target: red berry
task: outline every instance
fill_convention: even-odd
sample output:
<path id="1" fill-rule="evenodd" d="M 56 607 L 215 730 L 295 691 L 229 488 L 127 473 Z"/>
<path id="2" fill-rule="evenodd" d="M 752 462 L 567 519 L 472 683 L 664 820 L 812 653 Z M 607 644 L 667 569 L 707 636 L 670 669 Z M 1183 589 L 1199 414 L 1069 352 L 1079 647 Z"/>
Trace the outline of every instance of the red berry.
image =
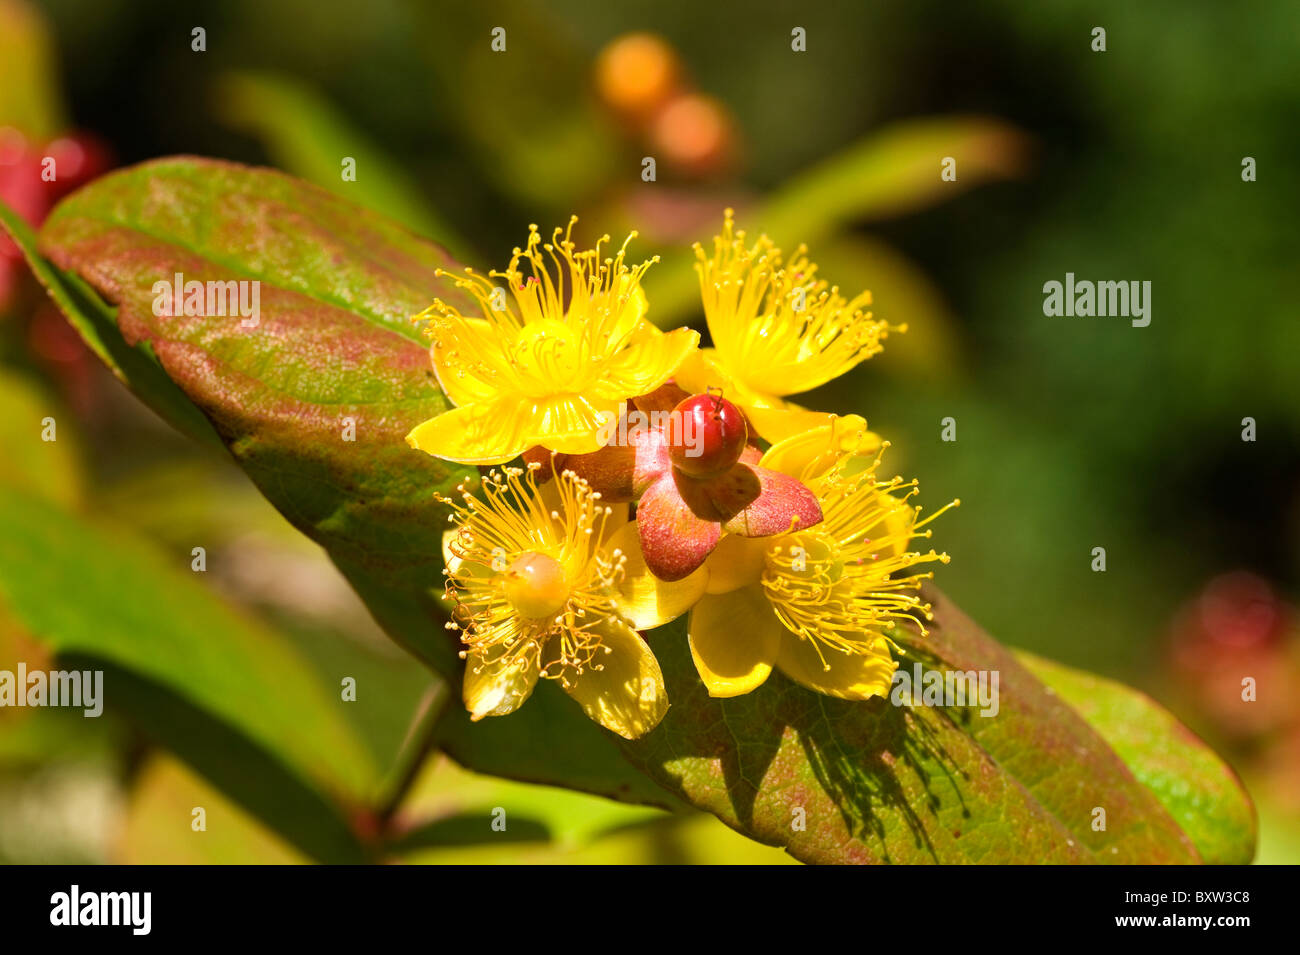
<path id="1" fill-rule="evenodd" d="M 698 394 L 682 400 L 674 409 L 669 428 L 669 452 L 673 467 L 692 477 L 711 477 L 729 470 L 739 459 L 748 439 L 748 429 L 745 417 L 736 405 L 716 394 Z"/>

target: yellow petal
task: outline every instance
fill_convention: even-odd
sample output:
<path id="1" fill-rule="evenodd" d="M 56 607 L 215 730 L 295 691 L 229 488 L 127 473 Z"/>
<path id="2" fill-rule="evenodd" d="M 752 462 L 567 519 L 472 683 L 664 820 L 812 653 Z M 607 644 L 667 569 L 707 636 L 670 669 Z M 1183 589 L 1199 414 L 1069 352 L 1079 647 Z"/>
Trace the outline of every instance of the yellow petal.
<path id="1" fill-rule="evenodd" d="M 788 439 L 831 424 L 837 416 L 830 413 L 810 410 L 791 402 L 787 402 L 772 396 L 761 396 L 753 401 L 741 404 L 755 430 L 765 439 L 773 444 L 777 444 Z M 863 421 L 856 415 L 851 417 Z"/>
<path id="2" fill-rule="evenodd" d="M 748 693 L 762 684 L 769 676 L 785 632 L 760 587 L 750 586 L 721 595 L 705 595 L 691 612 L 688 627 L 690 648 L 697 670 L 712 697 L 731 697 Z"/>
<path id="3" fill-rule="evenodd" d="M 759 581 L 764 567 L 764 556 L 770 541 L 762 538 L 751 538 L 733 534 L 725 535 L 706 560 L 705 565 L 709 575 L 705 590 L 706 594 L 723 594 Z"/>
<path id="4" fill-rule="evenodd" d="M 599 654 L 595 662 L 601 669 L 587 668 L 564 689 L 579 703 L 588 717 L 627 739 L 636 739 L 658 726 L 669 705 L 659 664 L 647 644 L 636 631 L 616 618 L 611 618 L 596 627 L 608 652 Z"/>
<path id="5" fill-rule="evenodd" d="M 623 616 L 638 630 L 652 629 L 675 619 L 696 603 L 704 593 L 708 574 L 703 566 L 681 580 L 669 582 L 655 577 L 647 567 L 642 553 L 637 525 L 633 521 L 622 525 L 609 539 L 606 545 L 606 553 L 611 554 L 617 549 L 624 556 L 623 573 L 616 586 L 615 600 Z"/>
<path id="6" fill-rule="evenodd" d="M 626 502 L 607 504 L 611 512 L 607 518 L 602 529 L 602 546 L 630 522 L 630 504 Z"/>
<path id="7" fill-rule="evenodd" d="M 506 715 L 517 709 L 531 695 L 539 677 L 537 655 L 530 655 L 521 667 L 503 662 L 498 652 L 494 658 L 468 657 L 463 686 L 463 700 L 473 722 L 488 716 Z"/>
<path id="8" fill-rule="evenodd" d="M 825 474 L 842 453 L 851 452 L 858 455 L 874 455 L 880 445 L 880 437 L 866 430 L 866 420 L 857 415 L 838 416 L 830 415 L 830 422 L 804 432 L 799 432 L 776 443 L 763 456 L 760 465 L 805 481 L 812 480 Z"/>
<path id="9" fill-rule="evenodd" d="M 442 553 L 446 569 L 452 573 L 455 573 L 461 564 L 461 559 L 454 554 L 451 548 L 451 545 L 459 534 L 459 529 L 449 529 L 442 534 Z"/>
<path id="10" fill-rule="evenodd" d="M 463 580 L 468 579 L 486 579 L 496 575 L 498 571 L 493 569 L 491 564 L 483 562 L 481 554 L 479 559 L 465 560 L 455 554 L 454 544 L 460 533 L 459 528 L 450 528 L 442 534 L 442 553 L 446 569 L 452 574 Z"/>
<path id="11" fill-rule="evenodd" d="M 680 387 L 692 394 L 704 393 L 709 386 L 727 388 L 731 383 L 728 377 L 724 375 L 716 363 L 716 350 L 712 348 L 699 348 L 687 355 L 676 371 L 675 380 Z"/>
<path id="12" fill-rule="evenodd" d="M 626 345 L 608 366 L 594 390 L 595 395 L 615 402 L 651 392 L 666 382 L 698 346 L 699 333 L 683 327 L 664 334 L 649 323 L 642 323 Z"/>
<path id="13" fill-rule="evenodd" d="M 460 406 L 489 401 L 497 397 L 497 388 L 492 384 L 481 380 L 470 373 L 471 363 L 466 361 L 466 355 L 476 355 L 482 361 L 481 346 L 475 342 L 465 342 L 466 337 L 474 337 L 481 341 L 492 341 L 495 336 L 491 323 L 484 319 L 464 318 L 439 329 L 438 337 L 430 349 L 431 363 L 440 388 L 454 405 Z"/>
<path id="14" fill-rule="evenodd" d="M 541 399 L 509 394 L 488 402 L 457 407 L 419 425 L 407 435 L 408 445 L 435 456 L 460 463 L 473 464 L 502 464 L 537 445 L 563 453 L 579 454 L 592 452 L 603 446 L 601 430 L 617 415 L 615 403 L 589 399 L 581 395 L 564 395 Z"/>
<path id="15" fill-rule="evenodd" d="M 604 446 L 603 430 L 618 417 L 618 403 L 575 394 L 534 400 L 523 398 L 512 399 L 522 408 L 526 408 L 529 419 L 528 446 L 541 445 L 547 449 L 566 454 L 583 454 L 595 452 Z"/>
<path id="16" fill-rule="evenodd" d="M 528 434 L 532 424 L 530 412 L 513 399 L 507 398 L 486 403 L 470 404 L 452 409 L 417 426 L 406 437 L 407 443 L 412 447 L 443 459 L 468 464 L 500 464 L 512 459 L 537 442 L 530 442 Z"/>
<path id="17" fill-rule="evenodd" d="M 776 665 L 787 677 L 816 692 L 844 699 L 861 700 L 874 696 L 887 696 L 897 664 L 890 655 L 887 642 L 882 638 L 875 638 L 867 653 L 845 653 L 821 646 L 824 661 L 810 641 L 787 632 L 780 644 Z"/>
<path id="18" fill-rule="evenodd" d="M 610 332 L 612 339 L 620 338 L 635 328 L 644 318 L 648 310 L 648 300 L 644 290 L 638 282 L 627 297 Z M 631 275 L 623 275 L 619 280 L 619 295 L 627 294 L 628 286 L 634 281 Z"/>

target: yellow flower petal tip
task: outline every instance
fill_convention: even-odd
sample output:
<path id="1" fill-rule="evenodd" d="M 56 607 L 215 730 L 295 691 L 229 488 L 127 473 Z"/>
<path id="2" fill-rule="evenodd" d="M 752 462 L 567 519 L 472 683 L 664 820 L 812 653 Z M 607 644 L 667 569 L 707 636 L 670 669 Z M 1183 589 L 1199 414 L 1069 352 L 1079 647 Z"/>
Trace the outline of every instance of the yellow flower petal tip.
<path id="1" fill-rule="evenodd" d="M 463 699 L 472 721 L 477 722 L 489 716 L 506 715 L 516 710 L 530 696 L 538 678 L 538 671 L 527 662 L 522 666 L 507 664 L 500 660 L 475 660 L 467 666 L 463 690 Z"/>
<path id="2" fill-rule="evenodd" d="M 735 697 L 754 691 L 767 680 L 776 661 L 782 637 L 782 627 L 759 587 L 751 586 L 721 594 L 704 596 L 692 611 L 688 622 L 688 641 L 695 666 L 710 695 L 719 698 Z"/>
<path id="3" fill-rule="evenodd" d="M 658 662 L 646 643 L 634 629 L 620 621 L 607 619 L 601 626 L 605 658 L 599 666 L 587 668 L 563 688 L 578 702 L 589 718 L 626 739 L 637 739 L 652 731 L 661 721 L 668 710 L 669 702 Z"/>
<path id="4" fill-rule="evenodd" d="M 443 392 L 456 407 L 417 427 L 407 440 L 414 448 L 459 463 L 500 464 L 537 445 L 570 454 L 590 453 L 601 447 L 600 434 L 622 402 L 660 387 L 698 346 L 699 334 L 686 328 L 665 334 L 644 319 L 648 304 L 639 283 L 654 259 L 630 267 L 626 261 L 627 240 L 612 257 L 605 254 L 606 235 L 591 249 L 579 250 L 572 238 L 573 217 L 567 230 L 556 229 L 548 243 L 532 225 L 525 248 L 516 248 L 505 270 L 481 274 L 467 267 L 453 283 L 476 308 L 469 315 L 441 298 L 415 317 L 430 338 L 432 366 Z"/>

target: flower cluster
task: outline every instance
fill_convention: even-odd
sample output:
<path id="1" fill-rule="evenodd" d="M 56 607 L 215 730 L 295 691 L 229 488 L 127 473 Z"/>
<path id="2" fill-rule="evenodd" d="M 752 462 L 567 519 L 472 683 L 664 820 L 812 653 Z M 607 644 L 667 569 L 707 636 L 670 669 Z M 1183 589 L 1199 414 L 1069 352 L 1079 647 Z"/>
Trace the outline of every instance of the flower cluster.
<path id="1" fill-rule="evenodd" d="M 949 558 L 915 546 L 939 511 L 922 519 L 916 483 L 880 474 L 885 443 L 856 415 L 838 416 L 801 407 L 787 399 L 838 377 L 881 350 L 888 333 L 906 330 L 873 318 L 867 291 L 848 299 L 821 278 L 801 247 L 788 261 L 765 235 L 749 245 L 728 211 L 711 255 L 695 246 L 709 348 L 688 328 L 664 333 L 649 322 L 641 279 L 655 260 L 629 265 L 626 242 L 614 255 L 575 247 L 570 226 L 544 242 L 535 225 L 504 271 L 483 275 L 467 269 L 455 281 L 479 306 L 470 316 L 438 299 L 420 316 L 430 337 L 433 369 L 453 408 L 412 430 L 410 446 L 447 460 L 484 466 L 479 486 L 461 485 L 455 498 L 438 497 L 451 511 L 445 538 L 446 590 L 466 666 L 463 697 L 473 719 L 511 713 L 527 699 L 541 678 L 556 680 L 593 720 L 629 739 L 656 727 L 669 705 L 660 667 L 643 633 L 684 615 L 695 667 L 711 696 L 728 697 L 755 691 L 774 669 L 818 693 L 856 700 L 887 694 L 896 664 L 891 629 L 906 620 L 924 630 L 931 610 L 918 593 L 926 565 Z"/>

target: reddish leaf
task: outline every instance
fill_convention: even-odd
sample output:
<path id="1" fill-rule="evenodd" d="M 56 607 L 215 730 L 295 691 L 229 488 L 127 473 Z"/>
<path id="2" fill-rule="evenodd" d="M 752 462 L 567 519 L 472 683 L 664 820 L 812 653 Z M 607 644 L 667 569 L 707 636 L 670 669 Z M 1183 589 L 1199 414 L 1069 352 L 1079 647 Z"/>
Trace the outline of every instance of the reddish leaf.
<path id="1" fill-rule="evenodd" d="M 710 497 L 719 511 L 726 515 L 724 528 L 727 532 L 749 537 L 764 537 L 810 527 L 820 522 L 823 516 L 815 495 L 797 479 L 763 467 L 741 463 L 735 466 L 724 481 L 716 481 L 710 485 Z"/>
<path id="2" fill-rule="evenodd" d="M 926 670 L 987 670 L 999 673 L 999 712 L 987 718 L 975 707 L 896 706 L 884 699 L 862 702 L 825 698 L 775 674 L 755 692 L 732 699 L 712 699 L 696 675 L 680 622 L 650 634 L 673 704 L 659 727 L 642 741 L 624 744 L 630 758 L 662 783 L 739 830 L 809 862 L 884 862 L 1185 863 L 1199 861 L 1198 851 L 1161 804 L 1078 714 L 1049 691 L 1006 650 L 986 635 L 937 590 L 928 591 L 937 618 L 927 639 L 911 631 L 898 633 Z M 1106 829 L 1093 828 L 1096 807 L 1106 809 Z"/>
<path id="3" fill-rule="evenodd" d="M 682 579 L 699 568 L 721 538 L 721 527 L 716 518 L 701 517 L 689 507 L 684 505 L 671 473 L 663 476 L 645 492 L 638 504 L 637 521 L 641 544 L 647 567 L 659 578 L 670 581 Z"/>

